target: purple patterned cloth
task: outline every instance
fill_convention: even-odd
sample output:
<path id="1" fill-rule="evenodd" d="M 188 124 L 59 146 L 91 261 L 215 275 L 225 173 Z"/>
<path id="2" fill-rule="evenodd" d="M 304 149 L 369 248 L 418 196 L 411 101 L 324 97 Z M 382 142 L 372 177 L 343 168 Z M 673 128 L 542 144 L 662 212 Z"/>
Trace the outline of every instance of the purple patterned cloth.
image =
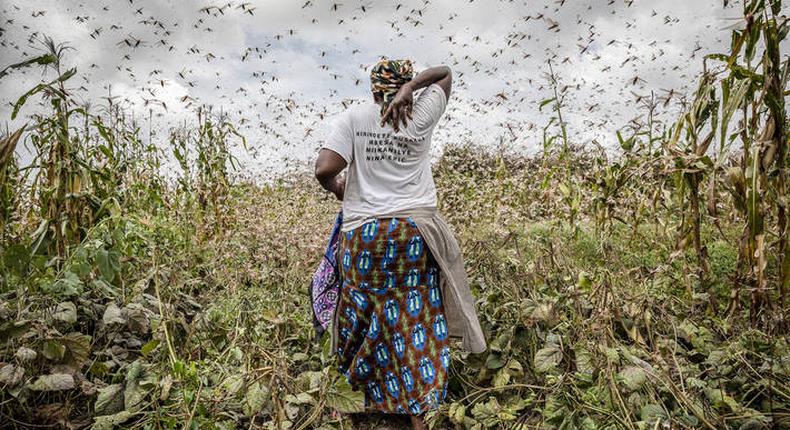
<path id="1" fill-rule="evenodd" d="M 339 295 L 338 265 L 336 258 L 336 251 L 342 223 L 342 210 L 337 215 L 327 247 L 319 265 L 314 273 L 309 289 L 313 314 L 313 322 L 318 338 L 328 328 L 333 318 Z"/>

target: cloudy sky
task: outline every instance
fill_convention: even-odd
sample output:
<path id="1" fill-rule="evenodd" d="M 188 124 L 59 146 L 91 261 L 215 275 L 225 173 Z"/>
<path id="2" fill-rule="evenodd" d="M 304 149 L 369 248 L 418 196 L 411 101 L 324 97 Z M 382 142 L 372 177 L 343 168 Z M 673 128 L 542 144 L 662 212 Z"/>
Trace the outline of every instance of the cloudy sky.
<path id="1" fill-rule="evenodd" d="M 67 51 L 63 67 L 77 67 L 78 74 L 68 82 L 76 97 L 98 107 L 109 93 L 119 98 L 138 119 L 146 119 L 152 109 L 155 129 L 163 142 L 168 127 L 195 119 L 194 109 L 201 104 L 229 114 L 249 141 L 249 152 L 239 153 L 245 170 L 265 177 L 288 168 L 302 168 L 312 161 L 333 116 L 353 104 L 370 100 L 367 69 L 382 56 L 414 59 L 417 69 L 446 63 L 454 70 L 454 93 L 435 139 L 434 155 L 439 155 L 444 144 L 463 143 L 521 151 L 538 149 L 551 112 L 538 104 L 553 94 L 547 76 L 549 61 L 558 79 L 565 106 L 563 114 L 573 140 L 613 146 L 616 132 L 640 114 L 639 97 L 655 94 L 670 118 L 694 86 L 706 53 L 723 52 L 742 6 L 736 1 L 726 10 L 720 0 L 564 0 L 557 1 L 449 0 L 390 1 L 370 0 L 250 0 L 246 2 L 219 0 L 5 0 L 1 7 L 0 68 L 39 53 L 44 34 L 75 49 Z M 0 115 L 13 129 L 39 108 L 34 102 L 24 107 L 18 120 L 10 122 L 11 103 L 38 81 L 55 77 L 32 67 L 0 79 Z"/>

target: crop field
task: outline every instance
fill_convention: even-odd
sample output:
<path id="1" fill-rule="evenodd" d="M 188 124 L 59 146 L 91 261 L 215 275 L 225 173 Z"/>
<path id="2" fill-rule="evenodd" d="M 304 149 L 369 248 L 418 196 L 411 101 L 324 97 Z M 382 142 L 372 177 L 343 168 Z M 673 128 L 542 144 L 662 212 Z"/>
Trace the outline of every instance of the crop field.
<path id="1" fill-rule="evenodd" d="M 781 0 L 724 1 L 738 24 L 723 31 L 725 50 L 702 48 L 690 62 L 702 67 L 673 113 L 663 110 L 671 101 L 648 93 L 634 103 L 638 122 L 606 125 L 611 148 L 566 126 L 574 110 L 556 60 L 545 64 L 544 98 L 517 108 L 545 114 L 530 153 L 508 150 L 505 144 L 483 147 L 468 139 L 448 139 L 432 165 L 441 210 L 459 241 L 489 349 L 479 355 L 453 349 L 447 399 L 424 418 L 431 429 L 711 429 L 790 429 L 790 240 L 790 139 L 787 107 L 790 60 L 785 49 L 790 22 Z M 167 122 L 168 110 L 140 117 L 114 96 L 86 101 L 76 87 L 92 85 L 75 66 L 80 48 L 42 35 L 34 52 L 3 51 L 0 76 L 8 118 L 0 139 L 0 428 L 272 429 L 408 428 L 408 422 L 387 415 L 349 416 L 360 411 L 362 393 L 353 391 L 334 367 L 327 336 L 315 338 L 307 290 L 340 204 L 319 186 L 308 167 L 295 168 L 261 181 L 250 175 L 242 152 L 260 151 L 245 121 L 196 103 L 187 120 L 151 131 L 151 116 Z M 228 10 L 253 19 L 265 8 L 235 3 Z M 339 9 L 353 7 L 308 0 L 306 8 Z M 17 84 L 32 75 L 37 79 L 30 87 Z M 211 5 L 205 19 L 219 14 Z"/>

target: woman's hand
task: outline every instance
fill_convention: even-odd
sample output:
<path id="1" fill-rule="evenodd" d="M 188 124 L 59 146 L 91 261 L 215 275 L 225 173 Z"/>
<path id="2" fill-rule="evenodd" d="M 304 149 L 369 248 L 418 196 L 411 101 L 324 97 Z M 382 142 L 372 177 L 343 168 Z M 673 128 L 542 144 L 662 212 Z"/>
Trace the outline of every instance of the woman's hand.
<path id="1" fill-rule="evenodd" d="M 398 132 L 400 127 L 401 121 L 403 126 L 407 126 L 407 118 L 409 121 L 412 117 L 413 97 L 413 89 L 410 82 L 401 86 L 401 87 L 383 114 L 381 120 L 381 127 L 391 118 L 395 132 Z"/>

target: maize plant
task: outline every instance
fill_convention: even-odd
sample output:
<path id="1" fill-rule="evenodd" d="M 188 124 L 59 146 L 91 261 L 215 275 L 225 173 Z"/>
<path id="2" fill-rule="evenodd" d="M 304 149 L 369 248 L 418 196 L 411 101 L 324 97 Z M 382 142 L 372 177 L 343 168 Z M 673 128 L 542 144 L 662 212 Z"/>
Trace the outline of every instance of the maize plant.
<path id="1" fill-rule="evenodd" d="M 701 290 L 707 294 L 713 312 L 717 309 L 716 294 L 708 290 L 709 274 L 710 270 L 707 259 L 707 247 L 702 243 L 701 234 L 702 217 L 701 210 L 701 187 L 706 175 L 713 167 L 713 163 L 707 152 L 714 136 L 714 130 L 702 136 L 703 129 L 709 119 L 713 124 L 711 128 L 715 129 L 717 118 L 718 104 L 713 86 L 713 78 L 710 74 L 704 73 L 696 94 L 696 98 L 689 111 L 682 115 L 674 128 L 673 135 L 666 144 L 666 152 L 672 157 L 674 164 L 672 171 L 675 176 L 675 188 L 680 195 L 684 210 L 681 215 L 679 246 L 684 249 L 686 241 L 691 240 L 697 260 L 697 268 L 696 273 Z"/>
<path id="2" fill-rule="evenodd" d="M 44 242 L 49 251 L 60 260 L 66 257 L 69 244 L 77 244 L 81 239 L 84 227 L 92 223 L 92 215 L 89 207 L 91 203 L 83 192 L 83 185 L 85 181 L 84 160 L 80 160 L 79 146 L 81 141 L 74 136 L 70 124 L 71 117 L 82 110 L 72 106 L 69 95 L 65 87 L 65 82 L 76 74 L 76 69 L 61 71 L 61 63 L 64 52 L 70 48 L 65 45 L 56 45 L 52 39 L 46 38 L 44 43 L 48 51 L 49 61 L 43 63 L 44 67 L 51 68 L 56 72 L 57 78 L 47 83 L 39 84 L 21 96 L 13 106 L 12 119 L 14 119 L 29 97 L 38 93 L 43 93 L 45 99 L 49 101 L 52 109 L 52 115 L 47 117 L 35 115 L 36 123 L 32 127 L 32 135 L 29 136 L 36 151 L 34 165 L 37 170 L 34 180 L 40 214 L 40 223 L 33 235 L 33 245 L 30 253 L 35 254 Z"/>
<path id="3" fill-rule="evenodd" d="M 550 105 L 554 114 L 544 128 L 544 160 L 549 158 L 545 156 L 550 151 L 555 140 L 559 138 L 562 145 L 557 156 L 560 166 L 552 166 L 551 173 L 543 181 L 544 186 L 548 184 L 548 180 L 557 173 L 560 180 L 557 185 L 563 202 L 567 209 L 566 217 L 569 225 L 575 230 L 577 226 L 576 221 L 581 208 L 581 198 L 578 185 L 574 179 L 576 179 L 571 173 L 571 154 L 572 148 L 567 131 L 567 125 L 562 116 L 565 93 L 561 88 L 557 77 L 549 60 L 548 65 L 549 69 L 548 80 L 553 92 L 553 97 L 542 101 L 539 108 Z M 559 129 L 556 135 L 548 136 L 548 129 L 556 123 Z"/>
<path id="4" fill-rule="evenodd" d="M 722 147 L 740 137 L 739 159 L 738 166 L 729 170 L 729 188 L 737 209 L 745 222 L 740 244 L 741 271 L 737 288 L 744 286 L 749 290 L 752 321 L 768 323 L 768 313 L 773 307 L 770 291 L 775 291 L 780 309 L 783 309 L 790 271 L 787 235 L 788 213 L 787 165 L 788 149 L 785 100 L 790 59 L 780 57 L 779 43 L 786 38 L 790 26 L 787 17 L 780 16 L 781 1 L 753 1 L 744 4 L 745 29 L 732 31 L 731 54 L 711 56 L 726 63 L 727 75 L 720 83 L 723 96 L 723 115 L 721 127 Z M 727 135 L 727 121 L 737 113 L 741 116 L 738 129 L 731 135 Z M 773 277 L 768 274 L 769 255 L 775 259 L 777 269 Z M 739 307 L 739 296 L 736 292 L 732 297 L 731 312 Z M 760 48 L 764 51 L 757 55 Z"/>

